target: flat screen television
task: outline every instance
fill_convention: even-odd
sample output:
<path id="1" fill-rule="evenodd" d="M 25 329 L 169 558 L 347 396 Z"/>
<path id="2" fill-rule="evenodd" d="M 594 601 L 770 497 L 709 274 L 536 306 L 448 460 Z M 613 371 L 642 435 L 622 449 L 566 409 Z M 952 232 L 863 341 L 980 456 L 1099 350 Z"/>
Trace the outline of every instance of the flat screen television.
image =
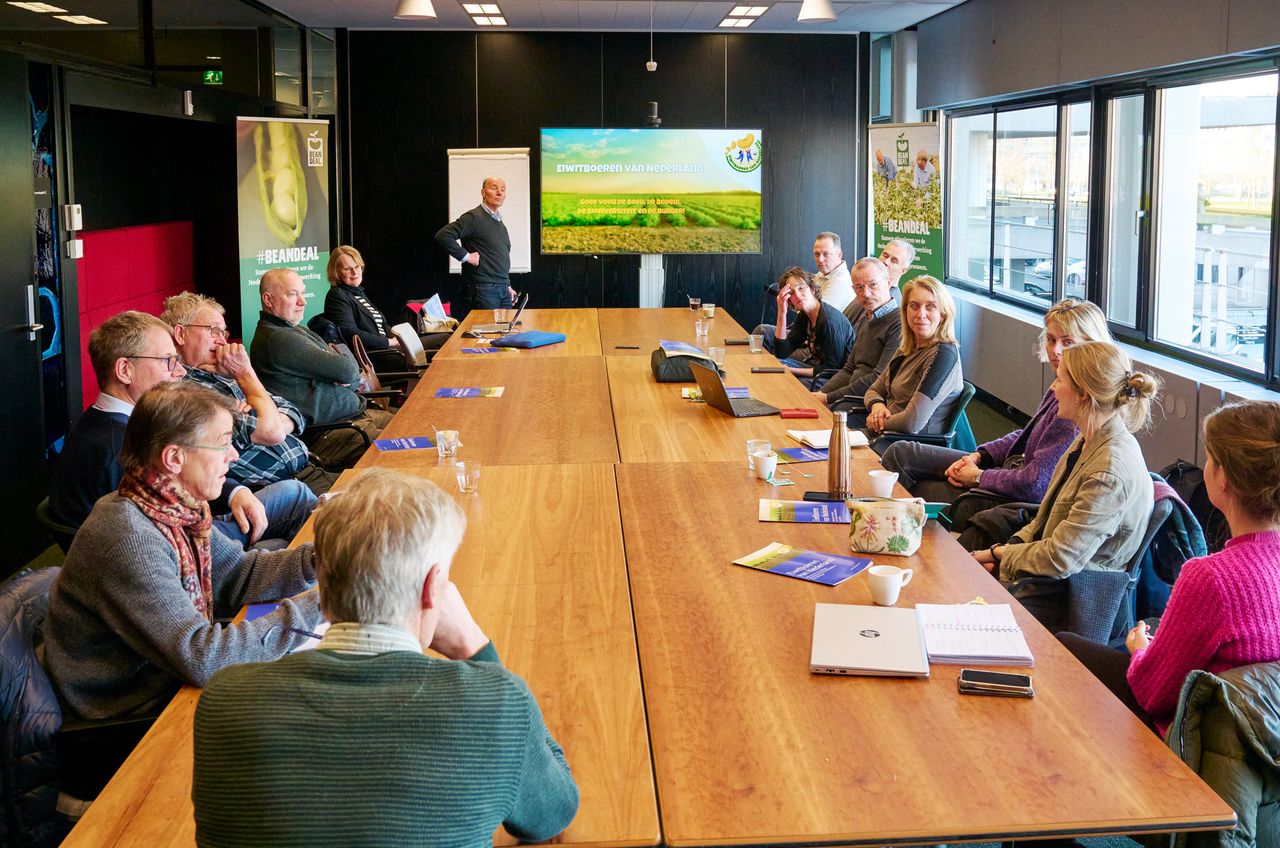
<path id="1" fill-rule="evenodd" d="M 541 253 L 546 254 L 757 254 L 762 252 L 762 135 L 760 129 L 609 129 L 547 128 L 541 129 Z"/>

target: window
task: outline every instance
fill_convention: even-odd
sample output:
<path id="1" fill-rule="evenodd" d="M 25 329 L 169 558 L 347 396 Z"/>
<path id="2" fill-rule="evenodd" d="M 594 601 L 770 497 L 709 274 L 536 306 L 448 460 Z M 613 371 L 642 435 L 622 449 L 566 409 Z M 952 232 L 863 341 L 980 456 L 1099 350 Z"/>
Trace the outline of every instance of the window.
<path id="1" fill-rule="evenodd" d="M 1154 335 L 1157 340 L 1254 371 L 1263 373 L 1271 272 L 1272 219 L 1276 142 L 1277 73 L 1271 73 L 1169 88 L 1158 91 L 1158 143 L 1154 264 Z"/>
<path id="2" fill-rule="evenodd" d="M 302 33 L 298 28 L 278 26 L 272 30 L 272 39 L 274 59 L 274 98 L 277 102 L 298 106 L 304 106 L 302 88 Z"/>
<path id="3" fill-rule="evenodd" d="M 1059 270 L 1063 283 L 1062 292 L 1065 297 L 1083 299 L 1087 298 L 1087 258 L 1089 222 L 1092 105 L 1087 101 L 1070 104 L 1064 109 L 1066 148 L 1064 155 L 1065 173 L 1063 183 L 1067 192 L 1060 205 L 1065 220 L 1064 235 L 1058 255 L 1063 257 Z"/>
<path id="4" fill-rule="evenodd" d="M 948 275 L 987 287 L 990 280 L 990 235 L 992 216 L 991 193 L 991 177 L 994 125 L 994 115 L 988 114 L 954 118 L 950 122 L 950 138 L 948 154 L 949 185 L 948 200 Z"/>
<path id="5" fill-rule="evenodd" d="M 1106 240 L 1104 245 L 1107 316 L 1111 320 L 1131 327 L 1136 326 L 1140 235 L 1145 212 L 1142 206 L 1143 135 L 1144 96 L 1140 94 L 1115 98 L 1108 102 L 1108 137 L 1106 163 Z"/>
<path id="6" fill-rule="evenodd" d="M 336 93 L 336 53 L 332 31 L 309 30 L 311 48 L 308 66 L 310 73 L 311 109 L 315 115 L 332 115 L 336 113 L 337 98 Z"/>
<path id="7" fill-rule="evenodd" d="M 885 122 L 891 120 L 892 114 L 893 70 L 893 38 L 892 33 L 875 38 L 872 42 L 870 66 L 871 86 L 870 118 L 874 122 Z"/>
<path id="8" fill-rule="evenodd" d="M 1051 302 L 1054 298 L 1054 256 L 1056 207 L 1058 112 L 1055 105 L 996 114 L 994 221 L 992 266 L 994 270 L 994 290 L 1025 300 Z"/>

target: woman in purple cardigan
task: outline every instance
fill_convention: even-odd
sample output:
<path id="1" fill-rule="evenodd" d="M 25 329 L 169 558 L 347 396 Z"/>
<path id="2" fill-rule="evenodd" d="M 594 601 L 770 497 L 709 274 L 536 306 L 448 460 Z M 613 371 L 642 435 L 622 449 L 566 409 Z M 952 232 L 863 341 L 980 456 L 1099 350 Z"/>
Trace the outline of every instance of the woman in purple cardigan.
<path id="1" fill-rule="evenodd" d="M 1047 391 L 1037 410 L 1025 427 L 982 445 L 973 453 L 909 441 L 895 442 L 883 456 L 884 468 L 899 473 L 899 482 L 914 495 L 933 502 L 951 503 L 968 490 L 979 487 L 991 496 L 971 499 L 964 516 L 951 515 L 954 523 L 961 525 L 976 511 L 1007 502 L 1041 502 L 1055 466 L 1078 433 L 1074 423 L 1057 415 L 1057 401 L 1052 391 Z M 1063 349 L 1085 341 L 1112 341 L 1103 313 L 1094 303 L 1067 298 L 1058 302 L 1046 313 L 1038 351 L 1040 360 L 1049 364 L 1056 372 Z"/>

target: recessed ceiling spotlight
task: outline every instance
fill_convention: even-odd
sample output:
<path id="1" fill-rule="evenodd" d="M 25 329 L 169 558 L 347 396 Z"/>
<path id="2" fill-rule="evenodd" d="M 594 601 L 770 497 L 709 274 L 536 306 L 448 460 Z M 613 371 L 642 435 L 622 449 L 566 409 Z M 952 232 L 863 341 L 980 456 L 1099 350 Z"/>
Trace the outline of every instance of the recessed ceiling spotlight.
<path id="1" fill-rule="evenodd" d="M 109 22 L 84 15 L 55 15 L 54 18 L 70 23 L 80 25 L 104 25 Z"/>
<path id="2" fill-rule="evenodd" d="M 209 55 L 205 57 L 208 60 L 213 60 L 217 61 L 222 59 L 222 56 L 216 55 Z"/>
<path id="3" fill-rule="evenodd" d="M 40 2 L 14 2 L 11 1 L 6 4 L 22 9 L 38 13 L 65 13 L 67 10 L 55 6 Z"/>

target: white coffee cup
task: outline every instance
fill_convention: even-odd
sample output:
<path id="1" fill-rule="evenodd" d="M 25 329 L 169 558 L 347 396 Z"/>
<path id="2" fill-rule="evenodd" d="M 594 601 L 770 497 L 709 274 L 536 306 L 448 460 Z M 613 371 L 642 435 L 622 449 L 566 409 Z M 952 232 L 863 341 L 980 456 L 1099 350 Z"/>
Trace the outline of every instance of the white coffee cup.
<path id="1" fill-rule="evenodd" d="M 871 566 L 867 571 L 869 586 L 873 602 L 878 605 L 885 606 L 894 606 L 898 600 L 901 589 L 910 582 L 913 576 L 913 570 L 886 565 Z"/>
<path id="2" fill-rule="evenodd" d="M 778 462 L 778 458 L 777 454 L 771 451 L 766 452 L 762 451 L 753 454 L 754 469 L 757 477 L 763 480 L 767 480 L 772 477 L 776 469 Z"/>
<path id="3" fill-rule="evenodd" d="M 870 482 L 870 488 L 873 496 L 889 498 L 893 496 L 893 489 L 898 477 L 898 473 L 885 470 L 874 470 L 867 472 Z"/>

